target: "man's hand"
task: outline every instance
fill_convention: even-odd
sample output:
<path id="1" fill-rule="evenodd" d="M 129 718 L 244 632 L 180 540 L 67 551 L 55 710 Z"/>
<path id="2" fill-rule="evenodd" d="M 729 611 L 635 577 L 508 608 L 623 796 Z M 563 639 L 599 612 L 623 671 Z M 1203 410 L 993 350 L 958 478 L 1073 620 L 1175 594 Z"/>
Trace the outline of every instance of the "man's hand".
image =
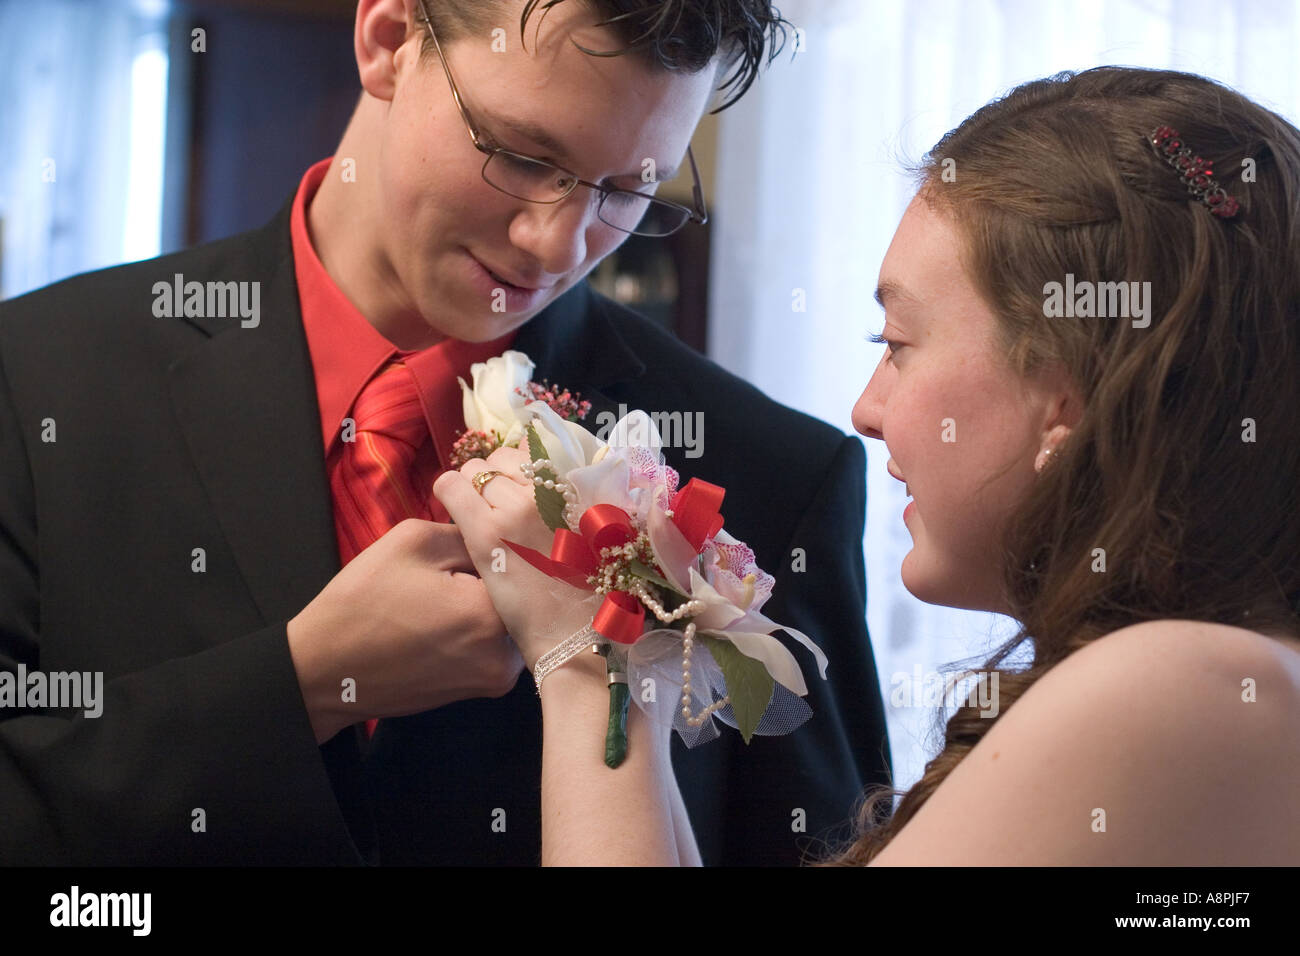
<path id="1" fill-rule="evenodd" d="M 495 606 L 531 672 L 539 657 L 590 622 L 603 597 L 548 576 L 505 548 L 505 542 L 523 545 L 549 555 L 553 536 L 538 514 L 534 488 L 523 476 L 518 466 L 529 459 L 524 450 L 506 447 L 494 451 L 486 460 L 472 459 L 458 471 L 445 471 L 434 484 L 433 492 L 462 531 L 469 557 L 477 568 Z M 473 477 L 482 471 L 499 471 L 499 475 L 475 491 Z"/>
<path id="2" fill-rule="evenodd" d="M 503 696 L 514 687 L 524 664 L 491 603 L 483 582 L 477 576 L 456 526 L 407 518 L 348 563 L 288 625 L 289 647 L 318 744 L 327 741 L 347 725 L 364 720 L 417 713 L 467 698 Z M 348 694 L 348 678 L 354 683 L 355 695 Z"/>

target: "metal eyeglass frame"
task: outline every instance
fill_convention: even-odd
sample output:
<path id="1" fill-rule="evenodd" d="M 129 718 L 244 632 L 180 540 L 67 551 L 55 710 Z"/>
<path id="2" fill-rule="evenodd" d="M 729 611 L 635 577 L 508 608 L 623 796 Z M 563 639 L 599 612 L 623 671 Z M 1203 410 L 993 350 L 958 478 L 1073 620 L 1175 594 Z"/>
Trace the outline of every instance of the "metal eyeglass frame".
<path id="1" fill-rule="evenodd" d="M 570 197 L 579 184 L 599 192 L 601 198 L 596 213 L 603 223 L 628 234 L 658 238 L 670 236 L 690 222 L 705 224 L 708 220 L 698 169 L 691 148 L 687 146 L 687 154 L 694 180 L 693 189 L 694 209 L 678 203 L 634 191 L 592 183 L 553 163 L 531 156 L 484 143 L 467 110 L 435 32 L 424 0 L 418 0 L 424 22 L 437 51 L 450 87 L 451 93 L 475 148 L 486 155 L 481 174 L 485 182 L 495 189 L 520 200 L 540 204 L 554 204 Z M 565 193 L 550 200 L 538 200 L 516 195 L 491 182 L 486 175 L 487 166 L 498 152 L 534 165 L 553 169 L 568 179 L 569 185 Z M 615 193 L 626 193 L 639 199 L 677 209 L 687 214 L 688 218 L 670 232 L 662 233 L 645 233 L 623 228 L 604 219 L 601 212 L 608 196 Z"/>

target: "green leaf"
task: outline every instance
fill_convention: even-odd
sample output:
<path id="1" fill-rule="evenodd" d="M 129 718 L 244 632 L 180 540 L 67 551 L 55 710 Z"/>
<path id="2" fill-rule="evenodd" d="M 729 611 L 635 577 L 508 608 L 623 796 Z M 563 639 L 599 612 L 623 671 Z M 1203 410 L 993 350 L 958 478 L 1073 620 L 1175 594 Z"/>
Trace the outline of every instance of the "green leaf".
<path id="1" fill-rule="evenodd" d="M 730 641 L 698 634 L 696 639 L 702 641 L 722 672 L 738 727 L 747 745 L 750 741 L 772 697 L 775 683 L 763 663 L 745 655 Z"/>
<path id="2" fill-rule="evenodd" d="M 529 452 L 531 461 L 537 461 L 548 457 L 545 447 L 540 438 L 537 434 L 533 425 L 529 424 L 526 428 Z"/>
<path id="3" fill-rule="evenodd" d="M 534 484 L 534 492 L 538 511 L 544 522 L 552 532 L 561 528 L 569 528 L 563 516 L 566 503 L 561 492 Z M 547 458 L 547 453 L 544 445 L 531 424 L 526 427 L 530 458 L 533 462 Z M 557 476 L 551 469 L 545 468 L 536 471 L 534 476 L 547 480 L 556 480 Z"/>
<path id="4" fill-rule="evenodd" d="M 668 581 L 648 566 L 634 559 L 629 562 L 628 568 L 633 574 L 646 580 L 665 590 L 686 597 Z"/>
<path id="5" fill-rule="evenodd" d="M 566 503 L 562 494 L 557 490 L 534 485 L 535 497 L 539 513 L 545 523 L 552 532 L 562 528 L 568 529 L 568 525 L 563 516 Z M 535 473 L 541 478 L 554 480 L 554 474 L 545 468 Z"/>

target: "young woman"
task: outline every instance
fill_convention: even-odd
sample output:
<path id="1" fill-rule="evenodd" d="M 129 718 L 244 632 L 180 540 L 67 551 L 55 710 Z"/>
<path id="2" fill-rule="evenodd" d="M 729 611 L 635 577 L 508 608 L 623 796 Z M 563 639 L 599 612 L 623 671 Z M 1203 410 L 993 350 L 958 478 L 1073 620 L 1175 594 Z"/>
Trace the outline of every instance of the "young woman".
<path id="1" fill-rule="evenodd" d="M 923 601 L 1011 614 L 1022 628 L 983 668 L 999 677 L 997 713 L 964 706 L 948 722 L 944 747 L 891 814 L 891 793 L 875 793 L 860 812 L 861 836 L 836 862 L 892 864 L 1270 865 L 1300 863 L 1300 410 L 1300 132 L 1280 117 L 1212 81 L 1188 74 L 1107 67 L 1028 83 L 977 112 L 935 145 L 880 271 L 887 351 L 853 412 L 858 431 L 887 445 L 891 472 L 914 497 L 903 517 L 915 545 L 901 566 L 904 585 Z M 608 695 L 600 659 L 583 654 L 544 680 L 543 862 L 691 864 L 698 859 L 668 757 L 668 733 L 631 712 L 629 762 L 612 772 L 600 750 Z M 461 529 L 498 609 L 528 664 L 591 619 L 590 602 L 530 569 L 490 574 L 491 551 L 503 536 L 546 550 L 549 540 L 511 450 L 441 478 L 435 490 Z M 491 480 L 476 495 L 469 478 L 489 467 L 515 480 Z M 1022 644 L 1032 652 L 1028 666 L 1002 666 Z"/>

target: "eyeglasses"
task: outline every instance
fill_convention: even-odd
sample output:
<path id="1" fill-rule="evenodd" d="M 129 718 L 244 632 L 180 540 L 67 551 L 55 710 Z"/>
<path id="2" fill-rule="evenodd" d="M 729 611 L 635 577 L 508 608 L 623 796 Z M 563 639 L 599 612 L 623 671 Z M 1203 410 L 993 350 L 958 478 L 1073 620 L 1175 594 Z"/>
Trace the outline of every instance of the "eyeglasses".
<path id="1" fill-rule="evenodd" d="M 638 236 L 661 237 L 673 234 L 692 221 L 704 225 L 708 220 L 697 166 L 689 145 L 687 153 L 694 181 L 693 191 L 694 209 L 640 192 L 610 187 L 582 180 L 574 174 L 549 162 L 499 147 L 484 141 L 467 111 L 433 28 L 424 0 L 418 0 L 424 20 L 439 55 L 456 104 L 475 148 L 487 155 L 480 174 L 487 183 L 503 193 L 532 203 L 555 204 L 566 198 L 580 185 L 596 190 L 600 195 L 597 214 L 601 221 L 614 228 Z"/>

